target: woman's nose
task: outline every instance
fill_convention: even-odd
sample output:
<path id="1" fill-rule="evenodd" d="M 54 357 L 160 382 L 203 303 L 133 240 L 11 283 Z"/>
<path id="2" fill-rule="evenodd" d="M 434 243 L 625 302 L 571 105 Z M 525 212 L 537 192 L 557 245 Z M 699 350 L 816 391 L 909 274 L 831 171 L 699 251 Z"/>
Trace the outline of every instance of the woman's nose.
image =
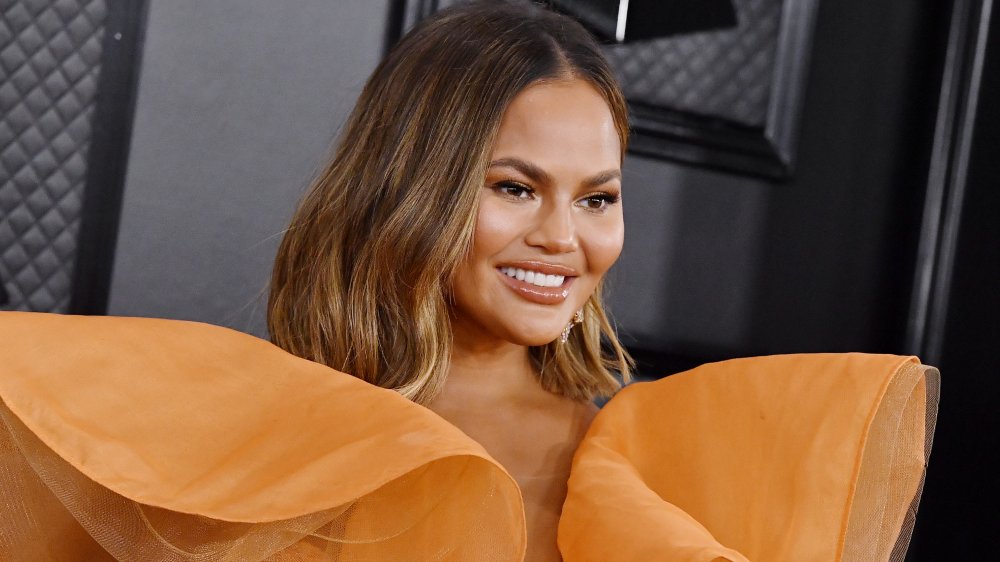
<path id="1" fill-rule="evenodd" d="M 542 248 L 549 253 L 568 253 L 578 249 L 579 243 L 571 206 L 553 205 L 551 209 L 541 209 L 536 224 L 526 237 L 526 241 L 529 245 Z"/>

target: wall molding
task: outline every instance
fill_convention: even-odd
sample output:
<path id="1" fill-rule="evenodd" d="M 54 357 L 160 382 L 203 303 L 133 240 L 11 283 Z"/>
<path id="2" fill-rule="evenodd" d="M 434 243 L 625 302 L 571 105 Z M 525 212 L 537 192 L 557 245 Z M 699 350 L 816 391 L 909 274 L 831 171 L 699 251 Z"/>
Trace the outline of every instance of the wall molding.
<path id="1" fill-rule="evenodd" d="M 107 309 L 128 159 L 138 86 L 140 64 L 148 10 L 148 0 L 109 0 L 102 52 L 102 66 L 98 86 L 82 207 L 81 223 L 69 311 L 75 314 L 105 314 Z"/>

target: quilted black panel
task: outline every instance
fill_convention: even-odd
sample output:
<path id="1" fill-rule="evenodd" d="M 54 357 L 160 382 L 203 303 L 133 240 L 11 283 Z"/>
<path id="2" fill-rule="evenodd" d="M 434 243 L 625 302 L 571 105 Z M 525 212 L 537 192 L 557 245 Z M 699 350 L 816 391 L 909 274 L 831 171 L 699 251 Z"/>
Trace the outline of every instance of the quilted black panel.
<path id="1" fill-rule="evenodd" d="M 625 94 L 630 100 L 702 115 L 720 117 L 749 126 L 763 126 L 766 118 L 783 0 L 733 0 L 739 22 L 737 28 L 677 36 L 631 44 L 606 46 L 605 53 L 618 73 Z"/>
<path id="2" fill-rule="evenodd" d="M 65 312 L 69 303 L 96 89 L 100 66 L 101 45 L 107 8 L 105 0 L 0 0 L 0 171 L 0 274 L 11 300 L 8 309 Z"/>
<path id="3" fill-rule="evenodd" d="M 782 11 L 783 0 L 732 0 L 739 23 L 735 28 L 673 36 L 667 38 L 604 47 L 604 52 L 617 73 L 623 89 L 629 100 L 706 116 L 719 117 L 747 126 L 761 127 L 765 124 Z M 459 3 L 462 0 L 408 1 L 403 30 L 431 11 Z M 572 2 L 567 0 L 559 3 L 568 8 Z"/>

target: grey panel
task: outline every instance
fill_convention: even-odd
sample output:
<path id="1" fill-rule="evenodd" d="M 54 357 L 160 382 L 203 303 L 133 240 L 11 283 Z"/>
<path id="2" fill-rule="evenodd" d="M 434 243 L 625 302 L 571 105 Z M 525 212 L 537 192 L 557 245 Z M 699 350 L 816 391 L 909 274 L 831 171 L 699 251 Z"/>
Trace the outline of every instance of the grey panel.
<path id="1" fill-rule="evenodd" d="M 739 20 L 738 28 L 685 35 L 632 44 L 608 46 L 604 52 L 618 73 L 626 95 L 630 100 L 705 115 L 722 117 L 748 126 L 762 126 L 765 122 L 782 8 L 782 0 L 734 0 Z"/>
<path id="2" fill-rule="evenodd" d="M 105 0 L 5 0 L 0 3 L 0 141 L 0 276 L 10 294 L 10 309 L 65 312 L 69 305 L 87 157 L 98 76 L 106 5 Z"/>
<path id="3" fill-rule="evenodd" d="M 639 347 L 711 357 L 742 348 L 754 327 L 748 323 L 754 305 L 756 281 L 761 273 L 762 238 L 765 231 L 771 187 L 767 182 L 649 159 L 629 153 L 624 163 L 623 196 L 626 232 L 623 252 L 610 277 L 609 304 L 625 343 Z"/>
<path id="4" fill-rule="evenodd" d="M 339 128 L 380 56 L 388 2 L 367 0 L 212 0 L 174 0 L 150 3 L 132 139 L 108 310 L 109 314 L 151 316 L 205 321 L 263 335 L 267 286 L 275 250 L 295 206 L 317 168 L 322 164 Z"/>

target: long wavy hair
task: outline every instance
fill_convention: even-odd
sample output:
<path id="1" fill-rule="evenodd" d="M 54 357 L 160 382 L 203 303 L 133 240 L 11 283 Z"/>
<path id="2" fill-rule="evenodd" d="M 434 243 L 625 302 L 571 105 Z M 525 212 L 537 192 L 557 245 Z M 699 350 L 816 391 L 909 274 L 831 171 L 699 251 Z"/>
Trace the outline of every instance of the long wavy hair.
<path id="1" fill-rule="evenodd" d="M 479 198 L 502 116 L 514 97 L 528 86 L 541 82 L 574 78 L 586 80 L 603 95 L 613 115 L 624 155 L 628 134 L 627 110 L 619 86 L 593 38 L 574 20 L 526 2 L 491 2 L 470 3 L 441 11 L 419 24 L 396 45 L 371 76 L 344 128 L 331 161 L 317 177 L 298 208 L 277 252 L 269 297 L 268 326 L 273 342 L 291 353 L 339 369 L 379 386 L 395 390 L 417 403 L 427 403 L 441 390 L 449 367 L 452 343 L 449 291 L 455 271 L 469 253 L 475 232 Z M 611 395 L 620 387 L 613 370 L 628 380 L 631 363 L 604 311 L 600 285 L 584 306 L 584 320 L 565 345 L 556 342 L 530 349 L 544 389 L 578 400 Z"/>

